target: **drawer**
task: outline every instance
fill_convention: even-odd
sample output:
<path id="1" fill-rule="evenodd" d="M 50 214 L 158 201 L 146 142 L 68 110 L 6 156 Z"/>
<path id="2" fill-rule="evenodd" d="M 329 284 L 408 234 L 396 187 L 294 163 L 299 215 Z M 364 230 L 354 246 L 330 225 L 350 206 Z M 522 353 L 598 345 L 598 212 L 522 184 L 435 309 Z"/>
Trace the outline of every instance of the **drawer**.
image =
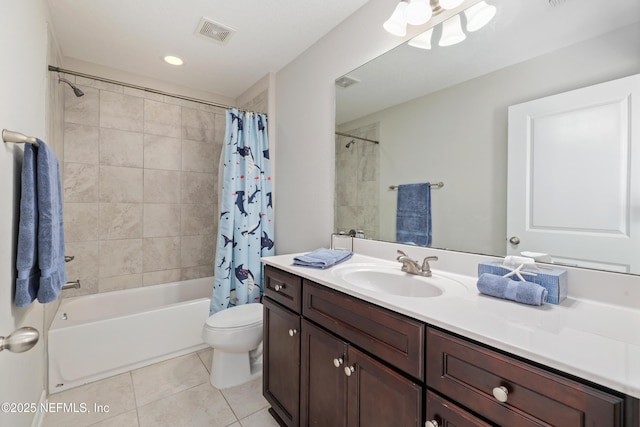
<path id="1" fill-rule="evenodd" d="M 622 426 L 623 399 L 502 354 L 428 327 L 427 334 L 427 385 L 489 420 L 503 426 L 559 426 L 563 427 L 592 426 Z M 494 389 L 507 392 L 500 397 L 507 400 L 501 402 L 494 395 Z"/>
<path id="2" fill-rule="evenodd" d="M 266 265 L 264 271 L 264 295 L 297 313 L 301 313 L 301 295 L 302 279 L 295 275 L 275 268 L 270 266 Z"/>
<path id="3" fill-rule="evenodd" d="M 426 394 L 426 420 L 425 427 L 492 427 L 492 425 L 485 422 L 453 403 L 441 397 L 432 391 L 428 390 Z"/>
<path id="4" fill-rule="evenodd" d="M 424 346 L 425 324 L 350 296 L 346 295 L 309 281 L 305 280 L 303 291 L 303 316 L 328 329 L 339 336 L 412 376 L 424 382 Z"/>

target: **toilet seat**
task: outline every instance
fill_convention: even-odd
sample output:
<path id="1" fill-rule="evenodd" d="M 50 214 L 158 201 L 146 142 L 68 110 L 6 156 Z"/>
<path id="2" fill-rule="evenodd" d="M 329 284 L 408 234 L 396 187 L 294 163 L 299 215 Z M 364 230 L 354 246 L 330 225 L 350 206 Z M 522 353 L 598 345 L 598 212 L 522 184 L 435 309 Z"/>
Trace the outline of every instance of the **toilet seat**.
<path id="1" fill-rule="evenodd" d="M 209 317 L 206 321 L 205 327 L 209 329 L 236 329 L 253 327 L 263 323 L 263 307 L 261 303 L 252 303 L 231 307 L 216 313 Z"/>

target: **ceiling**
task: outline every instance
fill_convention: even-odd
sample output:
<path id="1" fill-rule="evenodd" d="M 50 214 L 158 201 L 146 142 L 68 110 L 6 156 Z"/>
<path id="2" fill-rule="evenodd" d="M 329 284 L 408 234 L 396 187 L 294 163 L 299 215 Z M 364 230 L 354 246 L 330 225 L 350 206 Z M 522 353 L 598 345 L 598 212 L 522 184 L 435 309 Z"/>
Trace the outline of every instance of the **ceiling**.
<path id="1" fill-rule="evenodd" d="M 418 49 L 403 44 L 346 75 L 361 82 L 345 88 L 336 88 L 336 123 L 341 124 L 407 101 L 469 80 L 494 71 L 585 40 L 593 38 L 640 21 L 640 0 L 554 0 L 553 5 L 547 0 L 486 0 L 497 7 L 497 14 L 486 27 L 467 35 L 467 39 L 456 45 L 445 47 L 437 46 L 442 26 L 437 26 L 434 30 L 431 50 Z"/>
<path id="2" fill-rule="evenodd" d="M 235 99 L 269 72 L 277 72 L 368 1 L 365 0 L 115 0 L 48 0 L 54 31 L 64 57 L 76 59 Z M 198 36 L 194 33 L 203 16 L 236 31 L 224 45 Z M 166 64 L 163 60 L 164 55 L 174 55 L 184 59 L 184 65 L 177 67 Z"/>

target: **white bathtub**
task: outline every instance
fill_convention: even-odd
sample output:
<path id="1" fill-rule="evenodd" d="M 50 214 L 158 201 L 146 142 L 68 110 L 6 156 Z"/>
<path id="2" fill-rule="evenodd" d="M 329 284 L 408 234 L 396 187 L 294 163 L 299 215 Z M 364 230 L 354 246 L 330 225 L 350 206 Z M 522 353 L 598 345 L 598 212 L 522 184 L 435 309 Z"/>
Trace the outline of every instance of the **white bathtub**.
<path id="1" fill-rule="evenodd" d="M 214 278 L 208 277 L 179 282 L 63 299 L 48 334 L 49 392 L 54 393 L 208 347 L 202 341 L 201 332 L 208 315 Z"/>

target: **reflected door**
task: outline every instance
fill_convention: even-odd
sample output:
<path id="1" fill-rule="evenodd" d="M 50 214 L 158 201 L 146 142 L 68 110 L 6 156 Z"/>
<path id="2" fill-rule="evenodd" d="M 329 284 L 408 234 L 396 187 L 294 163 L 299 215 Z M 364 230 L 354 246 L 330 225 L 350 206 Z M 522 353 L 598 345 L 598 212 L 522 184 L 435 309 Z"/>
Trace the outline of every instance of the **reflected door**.
<path id="1" fill-rule="evenodd" d="M 523 251 L 548 253 L 554 261 L 583 267 L 604 268 L 614 271 L 640 273 L 640 173 L 640 74 L 509 107 L 508 144 L 508 187 L 507 254 L 519 254 Z"/>

